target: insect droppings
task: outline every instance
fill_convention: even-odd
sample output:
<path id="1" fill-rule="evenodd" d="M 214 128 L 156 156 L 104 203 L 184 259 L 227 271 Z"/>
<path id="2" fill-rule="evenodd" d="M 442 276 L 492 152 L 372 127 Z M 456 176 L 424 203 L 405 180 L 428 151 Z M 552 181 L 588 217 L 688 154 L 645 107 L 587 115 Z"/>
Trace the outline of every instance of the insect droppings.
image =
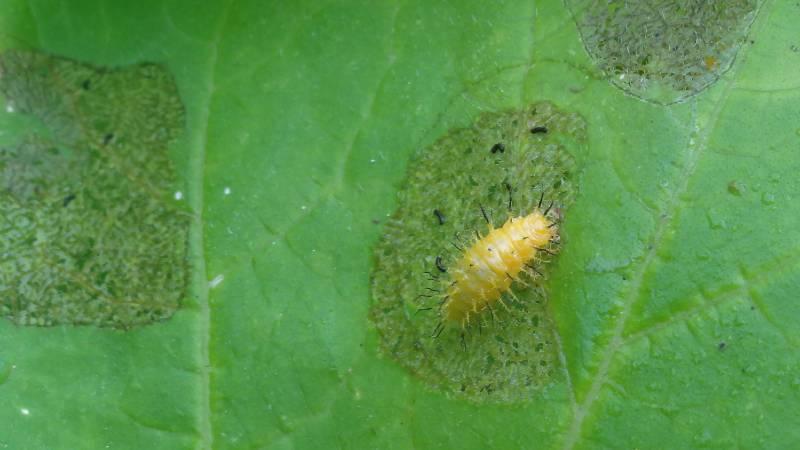
<path id="1" fill-rule="evenodd" d="M 66 196 L 65 197 L 62 203 L 63 207 L 67 207 L 76 197 L 76 195 L 74 194 L 70 194 Z"/>
<path id="2" fill-rule="evenodd" d="M 439 225 L 444 225 L 445 223 L 445 217 L 439 209 L 434 209 L 433 213 L 437 218 Z"/>
<path id="3" fill-rule="evenodd" d="M 442 261 L 442 257 L 440 255 L 436 257 L 435 263 L 438 270 L 443 273 L 447 272 L 447 268 L 444 265 Z"/>

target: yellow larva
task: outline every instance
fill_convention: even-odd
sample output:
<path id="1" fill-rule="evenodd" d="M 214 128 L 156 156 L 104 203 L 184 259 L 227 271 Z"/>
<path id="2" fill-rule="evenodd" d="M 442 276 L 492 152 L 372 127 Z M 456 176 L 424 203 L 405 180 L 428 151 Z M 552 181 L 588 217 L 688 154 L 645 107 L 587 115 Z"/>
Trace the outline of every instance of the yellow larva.
<path id="1" fill-rule="evenodd" d="M 555 236 L 554 223 L 537 209 L 529 215 L 508 219 L 502 227 L 496 229 L 490 224 L 488 234 L 476 240 L 449 271 L 452 279 L 449 285 L 441 311 L 444 321 L 459 324 L 463 327 L 469 324 L 470 316 L 491 308 L 498 301 L 502 303 L 501 296 L 510 290 L 513 281 L 518 281 L 520 272 L 525 272 L 532 276 L 528 267 Z"/>

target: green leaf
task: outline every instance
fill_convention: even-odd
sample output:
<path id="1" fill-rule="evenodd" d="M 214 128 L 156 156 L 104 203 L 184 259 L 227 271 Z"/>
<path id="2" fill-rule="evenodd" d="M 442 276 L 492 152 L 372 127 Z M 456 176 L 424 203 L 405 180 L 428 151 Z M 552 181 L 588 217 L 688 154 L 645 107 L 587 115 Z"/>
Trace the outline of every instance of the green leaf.
<path id="1" fill-rule="evenodd" d="M 0 320 L 0 447 L 35 449 L 114 448 L 731 448 L 790 448 L 800 439 L 796 410 L 800 402 L 796 292 L 800 276 L 797 173 L 800 168 L 800 43 L 795 32 L 800 10 L 796 2 L 767 0 L 757 6 L 751 26 L 730 27 L 739 48 L 705 88 L 629 95 L 604 75 L 600 53 L 588 53 L 581 40 L 583 6 L 558 2 L 302 2 L 216 1 L 72 2 L 4 0 L 0 4 L 0 48 L 31 48 L 96 66 L 117 68 L 147 62 L 161 64 L 174 76 L 186 113 L 185 131 L 170 151 L 185 199 L 194 214 L 189 235 L 191 282 L 181 308 L 168 320 L 126 331 L 86 326 L 27 327 Z M 563 223 L 564 246 L 550 273 L 548 310 L 560 338 L 561 374 L 535 395 L 513 405 L 470 401 L 429 386 L 388 356 L 370 319 L 372 256 L 413 156 L 453 129 L 470 126 L 482 113 L 517 109 L 542 101 L 583 116 L 588 135 L 584 150 L 573 155 L 581 170 L 579 192 Z"/>

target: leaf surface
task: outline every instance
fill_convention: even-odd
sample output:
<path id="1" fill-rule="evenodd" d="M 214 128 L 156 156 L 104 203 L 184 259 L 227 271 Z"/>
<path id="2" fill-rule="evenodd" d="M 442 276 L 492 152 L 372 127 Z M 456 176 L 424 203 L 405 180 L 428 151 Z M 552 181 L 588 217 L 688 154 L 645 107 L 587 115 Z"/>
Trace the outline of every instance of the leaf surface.
<path id="1" fill-rule="evenodd" d="M 309 2 L 209 1 L 77 2 L 2 0 L 2 48 L 30 47 L 95 65 L 115 67 L 144 62 L 162 63 L 173 74 L 186 110 L 186 131 L 172 150 L 187 203 L 195 213 L 190 238 L 192 281 L 182 308 L 168 321 L 127 331 L 82 327 L 22 327 L 0 320 L 0 447 L 38 449 L 107 448 L 419 448 L 790 447 L 800 439 L 796 318 L 800 315 L 795 289 L 800 279 L 798 183 L 800 136 L 800 42 L 795 31 L 800 9 L 796 2 L 764 1 L 730 69 L 709 87 L 677 104 L 661 105 L 627 95 L 604 77 L 584 48 L 570 10 L 559 2 Z M 565 246 L 552 273 L 550 309 L 563 345 L 564 394 L 512 407 L 470 403 L 435 392 L 381 353 L 378 335 L 368 319 L 371 254 L 413 154 L 452 128 L 470 125 L 481 112 L 516 108 L 544 100 L 582 115 L 588 127 L 587 151 L 575 156 L 583 170 L 579 194 L 564 225 Z"/>

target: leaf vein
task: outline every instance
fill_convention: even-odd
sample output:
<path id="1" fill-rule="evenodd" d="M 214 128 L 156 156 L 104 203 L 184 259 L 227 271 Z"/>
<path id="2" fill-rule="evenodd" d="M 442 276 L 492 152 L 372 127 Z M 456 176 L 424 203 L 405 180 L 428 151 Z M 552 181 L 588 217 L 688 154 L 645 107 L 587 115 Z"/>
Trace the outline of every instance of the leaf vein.
<path id="1" fill-rule="evenodd" d="M 621 348 L 624 342 L 623 334 L 634 303 L 641 297 L 645 277 L 651 265 L 657 258 L 658 250 L 664 242 L 664 238 L 675 225 L 674 219 L 682 204 L 682 196 L 688 189 L 702 155 L 707 151 L 710 135 L 715 129 L 723 108 L 736 82 L 735 73 L 745 59 L 746 46 L 740 50 L 742 56 L 738 65 L 730 69 L 729 74 L 730 79 L 721 96 L 716 102 L 707 125 L 699 132 L 697 108 L 697 100 L 694 100 L 693 122 L 695 130 L 689 136 L 687 147 L 687 161 L 671 194 L 666 198 L 648 249 L 640 263 L 631 283 L 631 287 L 623 299 L 623 307 L 613 326 L 612 336 L 599 363 L 586 396 L 580 404 L 565 437 L 563 449 L 573 449 L 582 435 L 584 421 L 598 396 L 602 387 L 606 383 L 610 368 L 617 351 Z"/>
<path id="2" fill-rule="evenodd" d="M 210 112 L 214 95 L 216 90 L 215 75 L 219 58 L 219 47 L 231 8 L 235 0 L 231 0 L 224 5 L 209 51 L 208 74 L 205 84 L 207 95 L 200 109 L 199 131 L 191 138 L 190 146 L 197 151 L 190 163 L 189 173 L 188 198 L 189 204 L 195 215 L 196 219 L 190 228 L 189 246 L 191 259 L 194 265 L 192 276 L 191 293 L 195 299 L 198 310 L 198 363 L 200 378 L 198 389 L 198 402 L 200 410 L 197 416 L 197 429 L 200 434 L 197 447 L 204 450 L 213 449 L 213 441 L 211 389 L 212 362 L 211 349 L 211 312 L 209 297 L 208 277 L 205 260 L 203 223 L 205 168 L 208 140 Z"/>

